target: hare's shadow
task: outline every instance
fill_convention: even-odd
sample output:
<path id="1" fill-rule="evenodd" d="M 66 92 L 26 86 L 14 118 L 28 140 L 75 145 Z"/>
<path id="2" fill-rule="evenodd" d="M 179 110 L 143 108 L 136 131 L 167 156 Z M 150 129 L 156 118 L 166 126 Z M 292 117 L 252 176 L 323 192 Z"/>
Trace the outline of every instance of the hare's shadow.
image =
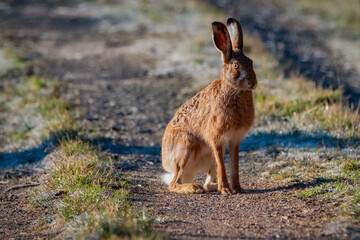
<path id="1" fill-rule="evenodd" d="M 311 187 L 314 187 L 319 186 L 325 183 L 334 183 L 342 180 L 342 178 L 315 178 L 313 181 L 305 183 L 301 182 L 294 183 L 286 186 L 280 186 L 272 188 L 266 189 L 244 189 L 242 193 L 243 194 L 260 194 L 272 192 L 282 191 L 286 191 L 304 189 Z"/>

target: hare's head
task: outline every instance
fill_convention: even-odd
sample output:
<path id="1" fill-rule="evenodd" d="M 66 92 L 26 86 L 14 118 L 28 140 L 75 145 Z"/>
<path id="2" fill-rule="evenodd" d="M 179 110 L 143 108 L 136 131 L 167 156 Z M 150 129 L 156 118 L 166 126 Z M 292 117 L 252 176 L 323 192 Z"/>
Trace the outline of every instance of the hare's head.
<path id="1" fill-rule="evenodd" d="M 227 21 L 227 27 L 223 23 L 217 22 L 212 22 L 213 38 L 213 42 L 217 49 L 221 52 L 223 65 L 222 67 L 220 76 L 221 80 L 225 81 L 233 85 L 242 89 L 256 89 L 257 81 L 255 73 L 253 69 L 253 63 L 251 59 L 246 56 L 243 51 L 243 38 L 242 29 L 240 23 L 236 20 L 230 17 Z"/>

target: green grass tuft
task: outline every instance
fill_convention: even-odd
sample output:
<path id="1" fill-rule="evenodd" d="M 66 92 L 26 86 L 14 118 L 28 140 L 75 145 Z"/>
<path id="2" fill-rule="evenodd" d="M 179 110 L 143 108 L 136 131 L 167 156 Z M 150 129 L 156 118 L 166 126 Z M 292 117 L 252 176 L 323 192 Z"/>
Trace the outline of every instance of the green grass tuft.
<path id="1" fill-rule="evenodd" d="M 323 185 L 319 186 L 308 188 L 299 193 L 298 196 L 305 198 L 306 198 L 315 197 L 313 196 L 324 194 L 324 195 L 329 193 L 328 189 Z"/>
<path id="2" fill-rule="evenodd" d="M 76 123 L 72 122 L 72 117 L 69 110 L 71 106 L 67 101 L 57 96 L 57 92 L 60 85 L 57 80 L 36 76 L 25 78 L 21 78 L 20 81 L 13 81 L 5 85 L 4 90 L 0 98 L 0 102 L 7 114 L 4 117 L 2 125 L 6 126 L 7 131 L 3 133 L 4 142 L 13 147 L 18 148 L 27 147 L 27 143 L 32 142 L 40 142 L 49 138 L 52 133 L 66 129 L 76 128 Z"/>
<path id="3" fill-rule="evenodd" d="M 50 206 L 55 207 L 56 212 L 65 222 L 76 223 L 75 234 L 79 236 L 95 235 L 102 239 L 133 238 L 141 239 L 156 238 L 151 229 L 151 222 L 148 218 L 144 218 L 143 214 L 133 210 L 128 199 L 131 192 L 129 189 L 129 184 L 126 177 L 118 170 L 114 168 L 111 158 L 93 147 L 90 144 L 78 139 L 72 140 L 68 138 L 64 138 L 57 149 L 52 155 L 56 159 L 55 166 L 47 183 L 44 189 L 37 193 L 34 201 L 35 205 L 47 208 Z"/>

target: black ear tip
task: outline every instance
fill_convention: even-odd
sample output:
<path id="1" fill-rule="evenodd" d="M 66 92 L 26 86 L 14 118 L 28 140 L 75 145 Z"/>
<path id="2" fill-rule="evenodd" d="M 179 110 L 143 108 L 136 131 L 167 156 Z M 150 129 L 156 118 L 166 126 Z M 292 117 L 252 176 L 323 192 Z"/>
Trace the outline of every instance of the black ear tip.
<path id="1" fill-rule="evenodd" d="M 223 24 L 222 23 L 215 21 L 211 24 L 214 26 L 218 26 Z"/>
<path id="2" fill-rule="evenodd" d="M 213 31 L 218 31 L 218 30 L 226 28 L 226 27 L 223 23 L 215 21 L 215 22 L 212 23 L 212 27 Z"/>
<path id="3" fill-rule="evenodd" d="M 227 26 L 228 25 L 232 23 L 237 21 L 233 18 L 228 18 L 227 22 Z"/>
<path id="4" fill-rule="evenodd" d="M 239 22 L 240 21 L 235 20 L 237 19 L 232 18 L 228 18 L 227 22 L 227 26 L 234 24 L 240 26 L 241 26 Z"/>

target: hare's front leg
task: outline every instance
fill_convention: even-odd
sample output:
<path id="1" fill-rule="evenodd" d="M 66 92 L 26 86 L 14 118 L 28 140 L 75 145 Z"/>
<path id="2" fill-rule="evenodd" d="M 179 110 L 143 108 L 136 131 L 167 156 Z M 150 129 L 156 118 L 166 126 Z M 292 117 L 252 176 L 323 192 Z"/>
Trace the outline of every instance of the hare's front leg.
<path id="1" fill-rule="evenodd" d="M 226 194 L 231 193 L 227 177 L 224 163 L 223 159 L 225 150 L 223 145 L 213 143 L 212 146 L 213 153 L 217 164 L 217 173 L 218 185 L 218 189 L 222 194 Z"/>
<path id="2" fill-rule="evenodd" d="M 233 193 L 237 193 L 241 192 L 242 188 L 240 187 L 239 178 L 239 143 L 231 143 L 229 144 L 230 164 L 230 173 L 231 185 L 231 189 Z"/>

